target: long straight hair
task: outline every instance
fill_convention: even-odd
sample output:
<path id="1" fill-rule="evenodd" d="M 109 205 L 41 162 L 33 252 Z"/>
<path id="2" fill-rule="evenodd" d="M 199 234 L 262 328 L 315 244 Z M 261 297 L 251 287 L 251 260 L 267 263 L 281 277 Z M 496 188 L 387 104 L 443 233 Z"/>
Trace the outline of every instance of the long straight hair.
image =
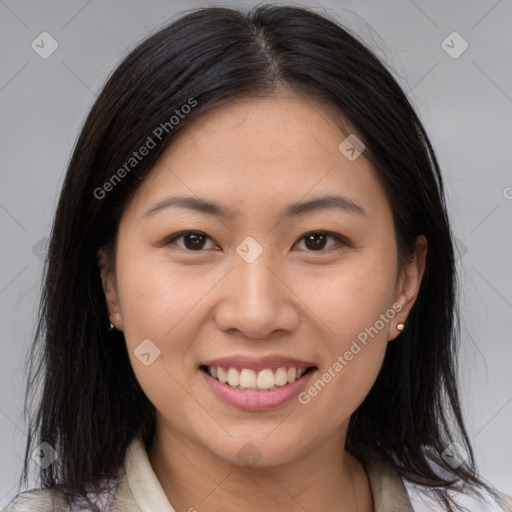
<path id="1" fill-rule="evenodd" d="M 122 332 L 108 332 L 109 320 L 99 274 L 97 251 L 102 247 L 113 265 L 116 233 L 123 210 L 147 174 L 180 130 L 207 111 L 235 98 L 269 97 L 283 88 L 307 98 L 322 100 L 351 124 L 366 147 L 365 154 L 383 185 L 393 213 L 400 267 L 410 258 L 416 237 L 424 233 L 429 243 L 426 268 L 417 300 L 411 311 L 404 331 L 388 346 L 383 365 L 374 386 L 350 419 L 345 448 L 363 462 L 368 449 L 410 481 L 430 487 L 447 511 L 455 506 L 445 489 L 483 488 L 494 495 L 492 487 L 479 477 L 461 411 L 456 375 L 456 357 L 459 334 L 454 247 L 446 210 L 442 177 L 432 145 L 413 107 L 389 71 L 367 47 L 336 22 L 304 8 L 262 5 L 246 13 L 226 8 L 205 8 L 190 12 L 147 38 L 127 55 L 108 80 L 89 113 L 72 154 L 55 215 L 45 267 L 45 276 L 37 328 L 29 359 L 25 413 L 29 418 L 29 430 L 21 485 L 26 482 L 33 447 L 47 441 L 60 456 L 51 466 L 39 470 L 41 486 L 83 496 L 87 487 L 100 490 L 102 479 L 115 478 L 131 440 L 140 432 L 148 448 L 155 430 L 155 410 L 139 385 L 132 370 Z M 463 464 L 455 468 L 446 465 L 440 455 L 454 439 L 470 454 Z M 126 165 L 136 150 L 146 144 L 150 135 L 157 144 L 152 150 L 127 171 Z M 170 129 L 170 118 L 193 98 L 195 106 Z M 121 180 L 110 181 L 125 166 Z"/>

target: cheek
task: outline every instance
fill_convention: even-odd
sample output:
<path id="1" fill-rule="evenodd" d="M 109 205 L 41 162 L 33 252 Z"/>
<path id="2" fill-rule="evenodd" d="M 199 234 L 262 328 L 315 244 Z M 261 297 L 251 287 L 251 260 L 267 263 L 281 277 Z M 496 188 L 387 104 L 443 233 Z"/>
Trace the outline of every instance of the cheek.
<path id="1" fill-rule="evenodd" d="M 171 331 L 183 331 L 190 317 L 197 316 L 200 304 L 219 277 L 210 273 L 199 272 L 199 267 L 181 268 L 177 271 L 169 262 L 146 258 L 132 258 L 127 254 L 124 259 L 125 265 L 120 264 L 118 274 L 118 284 L 125 334 L 129 334 L 134 338 L 154 337 L 156 339 L 168 339 Z"/>
<path id="2" fill-rule="evenodd" d="M 362 403 L 370 391 L 377 377 L 385 352 L 385 344 L 376 344 L 361 349 L 359 353 L 353 355 L 349 362 L 345 357 L 345 351 L 341 355 L 342 361 L 331 362 L 328 366 L 317 372 L 314 378 L 310 380 L 308 387 L 299 396 L 299 401 L 311 423 L 316 424 L 315 431 L 325 433 L 332 432 L 347 421 Z"/>
<path id="3" fill-rule="evenodd" d="M 383 362 L 389 337 L 389 330 L 396 312 L 390 305 L 389 301 L 375 295 L 362 292 L 358 294 L 345 287 L 347 294 L 333 308 L 332 303 L 326 303 L 324 319 L 329 328 L 319 340 L 325 350 L 321 366 L 300 399 L 300 403 L 309 407 L 309 418 L 316 418 L 320 428 L 326 431 L 336 428 L 350 417 L 363 401 L 371 389 L 377 377 Z"/>
<path id="4" fill-rule="evenodd" d="M 350 341 L 356 339 L 359 335 L 377 324 L 379 339 L 386 339 L 391 324 L 389 320 L 395 311 L 391 308 L 395 292 L 395 263 L 392 257 L 380 254 L 371 254 L 368 250 L 367 254 L 360 254 L 335 269 L 329 269 L 326 273 L 310 275 L 307 279 L 299 281 L 297 295 L 305 298 L 304 302 L 316 317 L 323 336 L 329 339 L 330 351 L 336 350 L 336 355 L 350 346 Z M 388 313 L 384 324 L 380 321 L 381 315 Z"/>
<path id="5" fill-rule="evenodd" d="M 182 268 L 178 271 L 167 262 L 156 259 L 136 258 L 129 254 L 119 252 L 120 256 L 117 274 L 119 293 L 122 303 L 123 329 L 129 357 L 137 379 L 146 394 L 155 406 L 165 408 L 171 402 L 175 404 L 179 403 L 188 396 L 182 389 L 192 389 L 192 381 L 196 375 L 189 370 L 197 365 L 196 354 L 193 348 L 194 342 L 200 338 L 199 332 L 209 313 L 207 295 L 221 279 L 225 271 L 206 273 L 197 267 Z M 144 366 L 144 354 L 150 352 L 150 366 Z"/>
<path id="6" fill-rule="evenodd" d="M 187 275 L 186 270 L 172 272 L 168 264 L 120 252 L 117 276 L 123 321 L 123 330 L 131 364 L 138 382 L 146 395 L 158 410 L 165 410 L 171 402 L 176 405 L 181 403 L 187 396 L 182 390 L 191 388 L 190 363 L 191 353 L 190 346 L 197 337 L 198 315 L 205 314 L 201 307 L 201 299 L 212 285 L 205 277 Z"/>
<path id="7" fill-rule="evenodd" d="M 303 402 L 310 407 L 313 417 L 324 418 L 326 409 L 330 411 L 327 423 L 334 426 L 347 419 L 363 400 L 370 390 L 380 370 L 386 350 L 390 328 L 393 324 L 396 313 L 392 307 L 394 295 L 394 259 L 380 254 L 372 255 L 363 255 L 352 265 L 347 265 L 327 278 L 313 280 L 322 287 L 312 294 L 311 286 L 303 282 L 304 292 L 309 289 L 308 307 L 314 312 L 320 331 L 317 336 L 327 355 L 322 361 L 322 366 L 306 391 Z"/>

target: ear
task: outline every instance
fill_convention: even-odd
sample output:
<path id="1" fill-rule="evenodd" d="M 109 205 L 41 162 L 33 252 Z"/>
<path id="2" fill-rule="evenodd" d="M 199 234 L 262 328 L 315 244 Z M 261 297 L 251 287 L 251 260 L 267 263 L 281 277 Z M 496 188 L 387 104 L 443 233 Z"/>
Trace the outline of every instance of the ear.
<path id="1" fill-rule="evenodd" d="M 427 238 L 423 235 L 419 235 L 416 240 L 414 252 L 409 261 L 402 270 L 399 276 L 395 294 L 395 302 L 402 304 L 402 309 L 396 314 L 394 326 L 390 329 L 390 340 L 395 339 L 401 331 L 396 328 L 397 324 L 401 323 L 405 324 L 410 311 L 414 304 L 418 295 L 426 263 L 426 258 L 428 247 Z"/>
<path id="2" fill-rule="evenodd" d="M 117 330 L 122 331 L 123 327 L 122 317 L 118 297 L 118 293 L 115 275 L 115 272 L 104 250 L 100 248 L 97 252 L 98 265 L 100 270 L 100 276 L 104 293 L 105 294 L 106 304 L 110 320 Z"/>

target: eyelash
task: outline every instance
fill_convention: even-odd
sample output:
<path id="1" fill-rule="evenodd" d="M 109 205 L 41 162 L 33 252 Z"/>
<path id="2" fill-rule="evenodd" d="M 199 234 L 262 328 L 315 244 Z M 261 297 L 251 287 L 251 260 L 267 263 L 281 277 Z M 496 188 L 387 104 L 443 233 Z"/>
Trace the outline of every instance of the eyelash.
<path id="1" fill-rule="evenodd" d="M 343 247 L 349 245 L 347 241 L 342 237 L 334 233 L 327 231 L 318 230 L 305 233 L 298 241 L 299 242 L 304 240 L 308 235 L 317 234 L 325 235 L 336 240 L 337 244 L 331 248 L 314 251 L 315 250 L 306 250 L 306 252 L 315 253 L 324 253 L 332 251 L 339 250 Z M 201 235 L 211 240 L 214 240 L 204 232 L 189 230 L 187 231 L 183 231 L 175 234 L 166 239 L 165 244 L 166 246 L 172 244 L 177 240 L 187 235 L 192 234 Z M 203 252 L 207 249 L 201 249 L 196 251 L 178 246 L 181 249 L 188 252 Z"/>

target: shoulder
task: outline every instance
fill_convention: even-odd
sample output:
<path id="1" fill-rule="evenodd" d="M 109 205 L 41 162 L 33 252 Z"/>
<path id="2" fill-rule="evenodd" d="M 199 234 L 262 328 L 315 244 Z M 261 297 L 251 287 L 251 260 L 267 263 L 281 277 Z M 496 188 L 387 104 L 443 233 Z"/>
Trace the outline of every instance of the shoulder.
<path id="1" fill-rule="evenodd" d="M 498 499 L 496 500 L 483 489 L 479 489 L 481 497 L 476 490 L 456 491 L 446 491 L 465 512 L 512 512 L 512 497 L 498 492 Z M 403 478 L 403 482 L 407 490 L 414 512 L 428 512 L 445 510 L 441 506 L 436 496 L 433 492 L 431 488 L 413 483 Z"/>
<path id="2" fill-rule="evenodd" d="M 69 512 L 69 508 L 65 503 L 63 496 L 49 489 L 34 489 L 17 494 L 2 512 Z"/>
<path id="3" fill-rule="evenodd" d="M 60 491 L 44 488 L 38 489 L 34 489 L 17 494 L 9 504 L 0 512 L 79 512 L 106 511 L 110 510 L 111 505 L 114 495 L 116 494 L 118 482 L 117 480 L 109 480 L 105 482 L 105 490 L 97 494 L 90 492 L 87 493 L 89 503 L 82 499 L 75 499 L 71 505 L 65 495 Z"/>

